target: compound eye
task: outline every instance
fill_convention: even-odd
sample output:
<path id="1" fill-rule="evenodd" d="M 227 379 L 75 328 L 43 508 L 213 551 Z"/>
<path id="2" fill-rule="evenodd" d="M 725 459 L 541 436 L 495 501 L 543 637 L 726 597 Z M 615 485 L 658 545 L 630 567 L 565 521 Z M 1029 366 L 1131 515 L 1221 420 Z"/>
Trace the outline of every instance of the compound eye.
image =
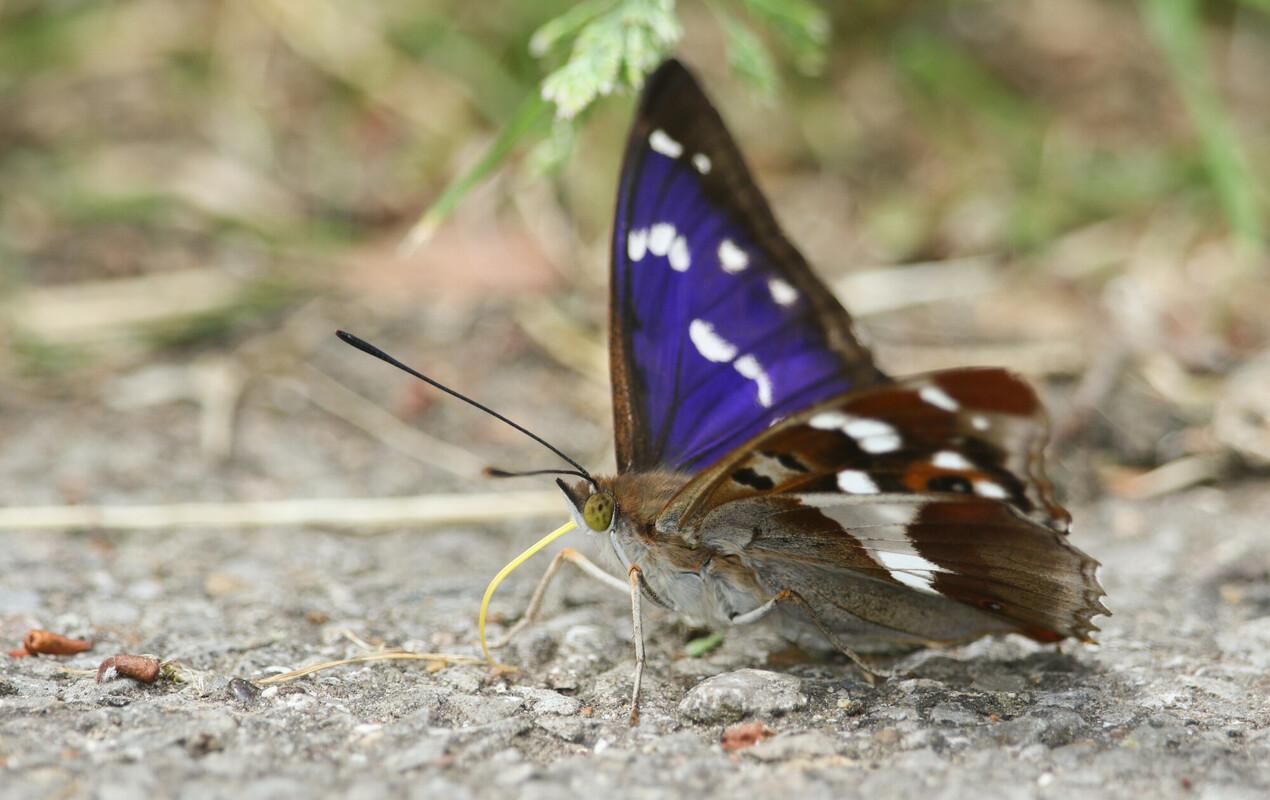
<path id="1" fill-rule="evenodd" d="M 597 492 L 588 498 L 583 509 L 582 516 L 588 527 L 597 532 L 607 531 L 612 524 L 615 506 L 613 496 L 606 492 Z"/>

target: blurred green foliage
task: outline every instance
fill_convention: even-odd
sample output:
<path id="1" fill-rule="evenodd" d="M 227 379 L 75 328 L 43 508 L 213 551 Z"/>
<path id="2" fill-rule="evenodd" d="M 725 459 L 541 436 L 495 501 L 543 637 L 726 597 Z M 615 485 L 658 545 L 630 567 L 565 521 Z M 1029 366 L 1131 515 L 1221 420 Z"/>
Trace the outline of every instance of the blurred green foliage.
<path id="1" fill-rule="evenodd" d="M 1072 230 L 1108 219 L 1147 218 L 1161 208 L 1184 206 L 1202 228 L 1229 232 L 1251 253 L 1263 248 L 1270 152 L 1265 116 L 1270 90 L 1251 73 L 1266 65 L 1270 30 L 1268 0 L 1027 0 L 863 0 L 840 4 L 795 0 L 549 0 L 543 3 L 467 4 L 444 0 L 348 5 L 328 0 L 277 0 L 170 3 L 157 0 L 13 0 L 0 10 L 0 285 L 68 281 L 206 264 L 287 265 L 399 231 L 424 208 L 425 237 L 491 176 L 553 181 L 583 236 L 602 235 L 610 211 L 589 200 L 609 194 L 629 98 L 645 74 L 668 52 L 701 66 L 758 160 L 779 170 L 826 171 L 851 187 L 856 218 L 870 252 L 893 261 L 965 252 L 1040 250 Z M 745 96 L 768 99 L 765 130 L 745 131 Z M 960 232 L 967 215 L 976 217 L 973 235 Z"/>
<path id="2" fill-rule="evenodd" d="M 1203 28 L 1198 0 L 1143 0 L 1144 13 L 1157 42 L 1167 58 L 1180 93 L 1197 130 L 1207 175 L 1229 224 L 1246 250 L 1258 253 L 1264 246 L 1265 219 L 1262 204 L 1258 196 L 1259 186 L 1244 154 L 1242 144 L 1236 135 L 1209 68 L 1209 57 L 1203 42 Z M 1252 5 L 1268 6 L 1265 0 Z"/>

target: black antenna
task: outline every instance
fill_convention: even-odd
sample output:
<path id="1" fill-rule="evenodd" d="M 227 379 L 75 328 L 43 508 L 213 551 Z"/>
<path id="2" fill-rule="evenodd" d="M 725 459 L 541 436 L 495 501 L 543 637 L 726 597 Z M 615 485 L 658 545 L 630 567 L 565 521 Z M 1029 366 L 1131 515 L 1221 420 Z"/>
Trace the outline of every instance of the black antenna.
<path id="1" fill-rule="evenodd" d="M 583 466 L 546 440 L 498 412 L 471 398 L 442 384 L 435 380 L 408 366 L 379 348 L 352 334 L 342 330 L 337 330 L 336 335 L 344 342 L 399 369 L 464 402 L 490 415 L 520 432 L 545 447 L 575 468 L 577 472 L 569 471 L 539 471 L 520 473 L 525 475 L 542 474 L 549 472 L 578 475 L 586 480 L 599 491 L 598 483 Z M 509 477 L 516 473 L 507 473 L 501 470 L 487 470 L 487 473 L 497 477 Z"/>
<path id="2" fill-rule="evenodd" d="M 594 483 L 589 475 L 575 470 L 553 469 L 544 469 L 517 471 L 503 469 L 495 467 L 487 467 L 482 471 L 487 477 L 498 478 L 505 478 L 544 475 L 571 475 L 579 477 Z"/>

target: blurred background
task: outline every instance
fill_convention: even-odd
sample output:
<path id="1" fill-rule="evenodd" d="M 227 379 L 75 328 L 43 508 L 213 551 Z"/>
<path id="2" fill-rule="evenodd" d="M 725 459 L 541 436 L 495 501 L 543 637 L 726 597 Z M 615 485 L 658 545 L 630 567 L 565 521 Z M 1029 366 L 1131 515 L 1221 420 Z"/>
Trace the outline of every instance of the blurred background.
<path id="1" fill-rule="evenodd" d="M 335 342 L 333 329 L 346 327 L 534 428 L 592 467 L 612 468 L 606 346 L 607 247 L 619 160 L 639 75 L 671 51 L 698 70 L 791 236 L 862 323 L 884 368 L 897 374 L 968 364 L 1007 365 L 1040 380 L 1052 403 L 1059 483 L 1076 502 L 1108 493 L 1140 498 L 1248 474 L 1270 458 L 1270 291 L 1265 236 L 1270 198 L 1270 5 L 1264 0 L 1110 0 L 745 2 L 337 3 L 326 1 L 11 0 L 0 7 L 0 389 L 0 506 L 254 500 L 495 490 L 475 481 L 481 466 L 555 467 L 551 457 L 513 432 Z"/>

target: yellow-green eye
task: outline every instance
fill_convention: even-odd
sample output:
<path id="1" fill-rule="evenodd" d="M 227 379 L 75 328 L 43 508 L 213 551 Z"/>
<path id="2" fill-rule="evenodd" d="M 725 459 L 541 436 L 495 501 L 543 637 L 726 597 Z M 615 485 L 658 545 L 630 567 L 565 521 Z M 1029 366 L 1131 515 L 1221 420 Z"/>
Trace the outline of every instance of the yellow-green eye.
<path id="1" fill-rule="evenodd" d="M 602 532 L 608 530 L 612 522 L 614 513 L 614 501 L 612 495 L 606 492 L 600 492 L 591 495 L 585 503 L 582 514 L 584 521 L 593 531 Z"/>

